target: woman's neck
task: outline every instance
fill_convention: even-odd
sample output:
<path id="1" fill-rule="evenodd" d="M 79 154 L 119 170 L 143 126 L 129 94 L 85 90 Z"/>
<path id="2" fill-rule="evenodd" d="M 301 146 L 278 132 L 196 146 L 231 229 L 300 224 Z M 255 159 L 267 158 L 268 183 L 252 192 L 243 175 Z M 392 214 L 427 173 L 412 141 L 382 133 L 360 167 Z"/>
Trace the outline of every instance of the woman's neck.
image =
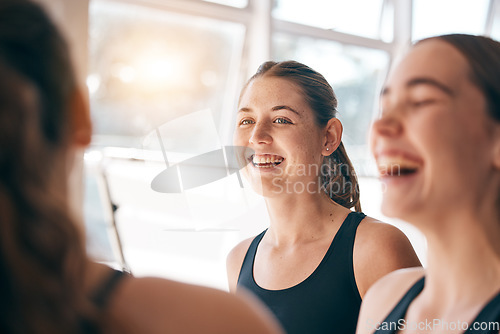
<path id="1" fill-rule="evenodd" d="M 487 299 L 500 290 L 500 245 L 497 240 L 500 235 L 500 223 L 494 213 L 482 214 L 478 211 L 467 214 L 456 209 L 454 213 L 439 221 L 433 221 L 432 224 L 436 224 L 433 229 L 429 224 L 423 231 L 428 243 L 428 261 L 426 279 L 426 285 L 421 298 L 427 300 L 426 304 L 442 310 L 466 308 L 472 305 L 482 304 Z"/>
<path id="2" fill-rule="evenodd" d="M 350 210 L 335 203 L 325 194 L 321 193 L 303 193 L 299 194 L 282 195 L 278 197 L 266 198 L 266 204 L 270 218 L 270 225 L 268 234 L 272 236 L 277 244 L 287 244 L 318 239 L 324 236 L 326 231 L 334 225 L 340 225 L 350 211 Z"/>

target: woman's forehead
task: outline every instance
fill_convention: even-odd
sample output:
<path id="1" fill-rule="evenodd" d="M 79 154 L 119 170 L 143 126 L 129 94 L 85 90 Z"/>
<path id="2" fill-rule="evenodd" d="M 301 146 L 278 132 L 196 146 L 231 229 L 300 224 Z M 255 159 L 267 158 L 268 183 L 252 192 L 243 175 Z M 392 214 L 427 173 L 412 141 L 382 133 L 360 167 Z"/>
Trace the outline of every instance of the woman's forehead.
<path id="1" fill-rule="evenodd" d="M 265 96 L 269 99 L 275 99 L 299 102 L 305 101 L 304 100 L 302 89 L 289 78 L 269 76 L 257 77 L 249 83 L 242 95 L 242 101 L 254 94 L 257 94 L 261 96 Z"/>
<path id="2" fill-rule="evenodd" d="M 430 78 L 451 85 L 464 81 L 469 79 L 469 67 L 466 59 L 457 49 L 447 42 L 436 39 L 432 39 L 416 44 L 407 54 L 390 72 L 387 82 L 388 85 L 403 85 L 414 78 L 419 77 Z"/>

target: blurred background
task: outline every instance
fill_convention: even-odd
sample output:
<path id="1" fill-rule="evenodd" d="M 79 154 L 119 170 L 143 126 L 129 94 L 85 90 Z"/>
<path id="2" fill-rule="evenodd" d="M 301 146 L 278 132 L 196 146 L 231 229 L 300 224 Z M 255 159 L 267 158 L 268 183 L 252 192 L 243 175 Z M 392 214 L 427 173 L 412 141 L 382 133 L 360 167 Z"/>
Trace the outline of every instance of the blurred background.
<path id="1" fill-rule="evenodd" d="M 87 227 L 89 253 L 98 260 L 129 270 L 136 276 L 152 275 L 226 289 L 225 258 L 230 249 L 240 241 L 261 232 L 269 224 L 265 204 L 235 172 L 211 182 L 188 187 L 180 180 L 178 189 L 162 192 L 152 191 L 151 182 L 161 172 L 169 170 L 172 177 L 178 176 L 178 167 L 202 154 L 219 150 L 232 143 L 238 95 L 243 85 L 263 61 L 292 59 L 305 63 L 324 75 L 337 93 L 340 116 L 344 126 L 343 140 L 360 179 L 362 208 L 366 214 L 397 226 L 405 232 L 425 265 L 426 242 L 418 231 L 403 222 L 385 217 L 378 211 L 382 192 L 367 145 L 370 122 L 377 116 L 379 91 L 390 66 L 412 41 L 443 33 L 471 33 L 500 38 L 500 0 L 155 0 L 38 0 L 43 3 L 68 35 L 81 81 L 88 89 L 94 132 L 92 145 L 85 154 L 85 204 L 83 210 Z M 200 168 L 200 181 L 205 177 Z"/>

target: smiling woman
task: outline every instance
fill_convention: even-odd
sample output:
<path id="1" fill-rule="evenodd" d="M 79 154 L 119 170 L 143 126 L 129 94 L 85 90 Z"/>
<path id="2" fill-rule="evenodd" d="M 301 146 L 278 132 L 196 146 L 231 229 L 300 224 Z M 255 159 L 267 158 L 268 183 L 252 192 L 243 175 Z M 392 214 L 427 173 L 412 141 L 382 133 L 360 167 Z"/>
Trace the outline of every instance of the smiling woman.
<path id="1" fill-rule="evenodd" d="M 436 37 L 418 42 L 400 63 L 391 71 L 382 94 L 382 115 L 373 125 L 371 141 L 374 155 L 381 169 L 388 164 L 401 166 L 405 173 L 381 173 L 382 182 L 386 185 L 382 208 L 384 214 L 406 220 L 421 230 L 428 240 L 427 269 L 397 271 L 379 281 L 367 294 L 359 320 L 358 333 L 395 333 L 405 329 L 404 333 L 416 333 L 425 323 L 432 324 L 426 327 L 427 333 L 471 333 L 498 334 L 500 330 L 500 250 L 498 242 L 500 235 L 500 64 L 500 43 L 486 37 L 456 34 Z"/>
<path id="2" fill-rule="evenodd" d="M 300 170 L 311 170 L 311 166 L 321 166 L 322 172 L 321 185 L 329 196 L 338 204 L 361 211 L 359 199 L 359 188 L 356 175 L 341 140 L 342 132 L 342 125 L 336 117 L 337 100 L 333 91 L 330 86 L 320 74 L 307 67 L 295 62 L 282 62 L 279 67 L 275 62 L 269 62 L 262 65 L 258 72 L 252 78 L 244 89 L 240 98 L 239 121 L 237 143 L 243 145 L 247 145 L 246 139 L 239 143 L 240 134 L 251 131 L 248 142 L 258 146 L 259 141 L 272 141 L 265 128 L 261 130 L 260 122 L 256 125 L 256 110 L 244 106 L 254 104 L 258 101 L 247 100 L 257 95 L 263 104 L 276 99 L 287 103 L 274 105 L 269 108 L 272 113 L 271 123 L 282 126 L 284 135 L 290 137 L 284 140 L 290 147 L 299 148 L 302 155 L 308 156 L 312 152 L 316 157 L 298 158 L 282 165 L 276 172 L 283 176 L 283 171 L 301 176 L 309 176 L 313 182 L 317 182 L 319 168 L 315 169 L 316 173 L 301 175 Z M 318 126 L 328 128 L 328 142 L 318 146 L 321 139 L 322 134 L 316 130 Z M 256 151 L 252 161 L 266 161 L 271 155 Z M 288 182 L 281 177 L 273 180 L 273 184 Z M 305 142 L 310 145 L 304 145 L 303 138 L 311 138 Z M 341 191 L 333 191 L 335 186 L 340 187 Z M 317 152 L 317 148 L 323 148 L 324 153 Z M 289 76 L 293 76 L 294 80 L 285 80 Z M 255 94 L 243 94 L 248 90 Z M 259 80 L 263 75 L 266 80 Z M 263 139 L 258 136 L 269 136 Z M 304 99 L 303 94 L 310 98 Z M 317 83 L 311 84 L 315 79 Z M 316 113 L 311 112 L 311 107 Z M 321 160 L 318 164 L 317 157 Z M 280 157 L 281 162 L 285 159 Z"/>
<path id="3" fill-rule="evenodd" d="M 491 145 L 491 140 L 487 135 L 475 136 L 485 121 L 478 117 L 471 117 L 469 105 L 473 105 L 478 109 L 486 109 L 484 98 L 477 86 L 465 82 L 462 78 L 468 76 L 468 69 L 444 66 L 447 61 L 458 63 L 464 62 L 459 54 L 452 53 L 442 62 L 435 61 L 427 65 L 426 55 L 414 57 L 413 63 L 405 62 L 400 65 L 400 70 L 391 76 L 383 92 L 381 102 L 383 111 L 381 119 L 376 122 L 372 134 L 372 148 L 379 165 L 398 164 L 402 169 L 413 173 L 383 175 L 382 181 L 395 186 L 388 186 L 384 196 L 383 209 L 386 214 L 398 216 L 404 212 L 404 219 L 412 222 L 423 214 L 422 206 L 428 210 L 432 207 L 437 212 L 448 206 L 451 200 L 454 206 L 465 203 L 474 192 L 462 190 L 477 188 L 480 184 L 478 175 L 470 174 L 484 159 L 484 153 Z M 429 49 L 436 54 L 445 54 L 451 49 L 449 45 L 435 41 L 430 41 L 433 45 Z M 407 182 L 425 176 L 420 190 L 413 187 L 407 188 L 414 183 Z M 409 140 L 392 140 L 404 133 L 408 135 Z M 474 140 L 466 142 L 463 141 L 464 136 L 470 136 Z M 400 121 L 411 123 L 411 127 L 402 126 Z M 400 110 L 408 111 L 403 117 Z M 418 47 L 414 53 L 420 51 L 425 49 Z M 462 180 L 459 184 L 452 181 L 458 179 Z M 457 191 L 450 192 L 450 186 Z M 411 141 L 414 145 L 406 145 Z M 464 155 L 470 158 L 463 159 Z M 467 178 L 462 177 L 469 174 Z"/>
<path id="4" fill-rule="evenodd" d="M 269 307 L 281 322 L 287 333 L 354 333 L 361 300 L 373 282 L 392 270 L 420 265 L 405 235 L 392 226 L 377 222 L 360 212 L 359 193 L 356 176 L 342 143 L 342 124 L 336 117 L 337 100 L 331 87 L 322 75 L 305 65 L 294 61 L 264 63 L 243 89 L 240 97 L 234 144 L 249 147 L 253 152 L 243 156 L 248 163 L 242 171 L 257 192 L 264 196 L 270 217 L 270 227 L 256 237 L 243 241 L 232 250 L 227 259 L 229 286 L 232 291 L 250 290 Z"/>

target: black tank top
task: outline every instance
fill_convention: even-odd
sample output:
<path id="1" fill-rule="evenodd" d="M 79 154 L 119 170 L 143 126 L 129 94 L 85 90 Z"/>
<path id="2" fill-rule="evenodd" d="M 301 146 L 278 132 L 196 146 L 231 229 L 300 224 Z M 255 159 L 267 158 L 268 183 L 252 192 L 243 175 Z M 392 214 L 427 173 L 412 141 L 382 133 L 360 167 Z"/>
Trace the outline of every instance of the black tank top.
<path id="1" fill-rule="evenodd" d="M 95 305 L 102 311 L 107 307 L 108 303 L 112 296 L 116 288 L 122 280 L 129 275 L 128 273 L 113 269 L 109 275 L 95 291 L 92 297 Z"/>
<path id="2" fill-rule="evenodd" d="M 266 304 L 278 319 L 288 334 L 299 334 L 332 333 L 346 334 L 355 333 L 356 325 L 361 302 L 361 298 L 355 281 L 353 267 L 353 249 L 355 236 L 358 225 L 365 216 L 363 213 L 351 212 L 340 227 L 322 261 L 311 275 L 299 284 L 283 290 L 267 290 L 257 285 L 253 276 L 253 267 L 256 250 L 266 231 L 254 238 L 245 256 L 238 280 L 238 288 L 245 288 L 250 291 Z"/>
<path id="3" fill-rule="evenodd" d="M 112 269 L 111 273 L 109 275 L 102 283 L 94 292 L 91 297 L 91 301 L 93 302 L 96 307 L 98 312 L 105 312 L 110 300 L 113 296 L 114 292 L 122 280 L 130 275 L 128 273 Z M 103 332 L 100 324 L 85 318 L 82 318 L 80 321 L 81 333 L 90 334 L 99 334 Z"/>
<path id="4" fill-rule="evenodd" d="M 405 326 L 409 327 L 413 324 L 407 324 L 404 320 L 408 308 L 411 303 L 420 293 L 423 289 L 425 282 L 425 277 L 423 277 L 412 286 L 382 323 L 376 325 L 379 329 L 373 333 L 375 334 L 394 334 Z M 463 325 L 467 327 L 463 334 L 499 334 L 500 314 L 500 293 L 491 299 L 479 313 L 475 319 L 471 324 L 462 323 L 448 324 L 448 326 L 459 326 Z M 423 321 L 420 325 L 424 327 L 427 324 Z M 432 322 L 428 321 L 428 326 L 432 326 Z M 436 326 L 445 326 L 444 324 L 440 325 L 436 323 Z M 458 327 L 459 329 L 465 327 Z"/>

